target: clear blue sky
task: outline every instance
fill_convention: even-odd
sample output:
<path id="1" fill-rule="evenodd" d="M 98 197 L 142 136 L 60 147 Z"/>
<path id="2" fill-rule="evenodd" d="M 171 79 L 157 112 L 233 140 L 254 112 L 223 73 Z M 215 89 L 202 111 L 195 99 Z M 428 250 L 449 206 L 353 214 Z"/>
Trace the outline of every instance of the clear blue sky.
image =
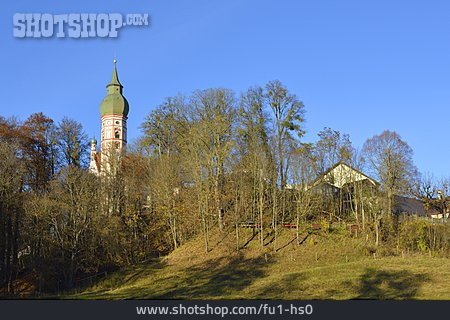
<path id="1" fill-rule="evenodd" d="M 140 134 L 138 128 L 144 117 L 167 96 L 218 86 L 230 88 L 238 93 L 253 85 L 264 85 L 268 80 L 279 79 L 304 102 L 307 112 L 305 141 L 314 141 L 319 130 L 326 126 L 349 134 L 355 146 L 360 148 L 366 139 L 387 129 L 397 131 L 415 151 L 414 160 L 420 170 L 432 172 L 437 176 L 450 176 L 450 140 L 448 136 L 450 120 L 450 1 L 264 1 L 260 0 L 244 1 L 231 0 L 213 1 L 94 1 L 12 1 L 3 4 L 0 14 L 1 102 L 0 111 L 1 116 L 18 115 L 22 120 L 32 113 L 41 111 L 58 121 L 65 115 L 81 122 L 90 136 L 100 136 L 99 105 L 106 92 L 105 86 L 111 77 L 113 55 L 117 54 L 119 77 L 124 87 L 124 94 L 130 102 L 129 136 L 132 140 Z M 12 16 L 16 12 L 61 14 L 76 13 L 149 13 L 152 26 L 121 28 L 118 39 L 57 39 L 18 39 L 13 37 Z"/>

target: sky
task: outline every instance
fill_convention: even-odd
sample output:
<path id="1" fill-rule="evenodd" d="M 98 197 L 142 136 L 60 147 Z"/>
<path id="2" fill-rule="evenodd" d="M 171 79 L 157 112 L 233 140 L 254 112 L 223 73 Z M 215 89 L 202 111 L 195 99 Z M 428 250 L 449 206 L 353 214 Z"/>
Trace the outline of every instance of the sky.
<path id="1" fill-rule="evenodd" d="M 231 88 L 237 95 L 250 87 L 278 79 L 306 105 L 305 142 L 315 142 L 319 131 L 327 127 L 349 134 L 355 148 L 361 148 L 365 140 L 387 129 L 398 132 L 414 151 L 414 161 L 420 171 L 433 173 L 437 178 L 450 176 L 450 140 L 448 136 L 450 120 L 450 1 L 371 1 L 301 1 L 265 0 L 115 1 L 18 1 L 2 4 L 0 15 L 0 116 L 16 116 L 23 120 L 35 112 L 42 112 L 58 122 L 65 116 L 81 122 L 90 137 L 100 137 L 99 106 L 106 93 L 106 84 L 110 81 L 115 55 L 120 80 L 124 87 L 124 94 L 130 105 L 128 128 L 129 141 L 135 139 L 141 134 L 139 127 L 145 117 L 167 97 L 180 93 L 188 95 L 194 90 L 220 87 Z M 150 25 L 121 27 L 118 38 L 13 38 L 13 17 L 15 13 L 67 14 L 72 13 L 136 13 L 149 15 Z"/>

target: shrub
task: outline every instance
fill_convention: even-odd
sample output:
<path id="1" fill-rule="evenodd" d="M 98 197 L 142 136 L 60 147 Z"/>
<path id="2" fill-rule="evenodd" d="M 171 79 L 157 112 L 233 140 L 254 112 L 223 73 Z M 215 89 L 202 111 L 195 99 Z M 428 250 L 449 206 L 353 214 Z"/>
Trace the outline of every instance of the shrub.
<path id="1" fill-rule="evenodd" d="M 414 251 L 426 252 L 431 251 L 448 251 L 450 248 L 450 229 L 448 223 L 443 224 L 420 219 L 406 219 L 400 224 L 399 231 L 399 242 L 402 247 Z"/>
<path id="2" fill-rule="evenodd" d="M 326 218 L 322 218 L 321 221 L 321 230 L 324 232 L 329 232 L 330 230 L 330 225 L 327 219 Z"/>

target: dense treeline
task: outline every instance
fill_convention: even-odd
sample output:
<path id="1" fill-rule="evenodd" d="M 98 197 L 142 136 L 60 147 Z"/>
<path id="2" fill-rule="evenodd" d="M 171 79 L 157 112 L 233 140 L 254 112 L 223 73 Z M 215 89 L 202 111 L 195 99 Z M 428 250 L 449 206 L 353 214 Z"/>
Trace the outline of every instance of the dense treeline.
<path id="1" fill-rule="evenodd" d="M 261 246 L 265 235 L 272 234 L 274 244 L 283 224 L 294 223 L 299 233 L 302 225 L 319 222 L 328 229 L 333 222 L 356 224 L 364 235 L 374 244 L 394 242 L 412 250 L 449 250 L 448 227 L 424 221 L 400 223 L 394 214 L 395 195 L 411 194 L 427 201 L 428 206 L 443 210 L 446 204 L 436 200 L 438 188 L 447 196 L 447 184 L 418 174 L 412 160 L 412 150 L 396 132 L 386 131 L 366 141 L 360 152 L 352 146 L 349 136 L 328 128 L 320 132 L 316 143 L 304 143 L 305 107 L 301 101 L 278 81 L 271 81 L 264 87 L 252 87 L 238 97 L 229 89 L 212 89 L 197 91 L 188 97 L 180 96 L 168 98 L 150 113 L 141 125 L 143 136 L 122 155 L 107 151 L 111 169 L 99 177 L 87 172 L 89 142 L 80 123 L 66 118 L 57 123 L 41 113 L 31 115 L 26 121 L 0 118 L 0 284 L 5 284 L 14 293 L 14 279 L 24 272 L 35 274 L 39 292 L 61 290 L 77 286 L 82 278 L 113 268 L 136 263 L 169 252 L 195 236 L 203 236 L 206 252 L 211 251 L 210 232 L 236 232 L 236 251 L 240 246 L 240 223 L 251 223 L 258 226 Z M 362 171 L 369 172 L 381 185 L 376 188 L 354 183 L 346 192 L 329 194 L 323 190 L 312 192 L 308 186 L 319 176 L 339 161 L 343 161 Z"/>

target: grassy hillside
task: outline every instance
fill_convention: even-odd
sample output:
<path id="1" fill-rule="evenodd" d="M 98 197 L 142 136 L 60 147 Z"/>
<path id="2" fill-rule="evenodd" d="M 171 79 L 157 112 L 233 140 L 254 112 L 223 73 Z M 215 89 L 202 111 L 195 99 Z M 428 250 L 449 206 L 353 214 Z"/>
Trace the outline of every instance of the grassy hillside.
<path id="1" fill-rule="evenodd" d="M 237 253 L 233 234 L 223 235 L 216 234 L 211 238 L 212 249 L 208 254 L 204 253 L 203 238 L 196 239 L 176 250 L 166 257 L 114 273 L 96 285 L 83 292 L 66 297 L 80 299 L 300 299 L 450 299 L 450 258 L 431 257 L 427 254 L 415 255 L 379 249 L 374 256 L 373 251 L 366 243 L 364 239 L 351 238 L 344 233 L 330 234 L 319 232 L 309 236 L 300 246 L 290 242 L 295 236 L 295 230 L 284 230 L 276 242 L 261 249 L 257 237 Z M 246 230 L 242 236 L 241 246 L 251 238 L 251 230 Z M 270 248 L 279 249 L 275 254 Z"/>

